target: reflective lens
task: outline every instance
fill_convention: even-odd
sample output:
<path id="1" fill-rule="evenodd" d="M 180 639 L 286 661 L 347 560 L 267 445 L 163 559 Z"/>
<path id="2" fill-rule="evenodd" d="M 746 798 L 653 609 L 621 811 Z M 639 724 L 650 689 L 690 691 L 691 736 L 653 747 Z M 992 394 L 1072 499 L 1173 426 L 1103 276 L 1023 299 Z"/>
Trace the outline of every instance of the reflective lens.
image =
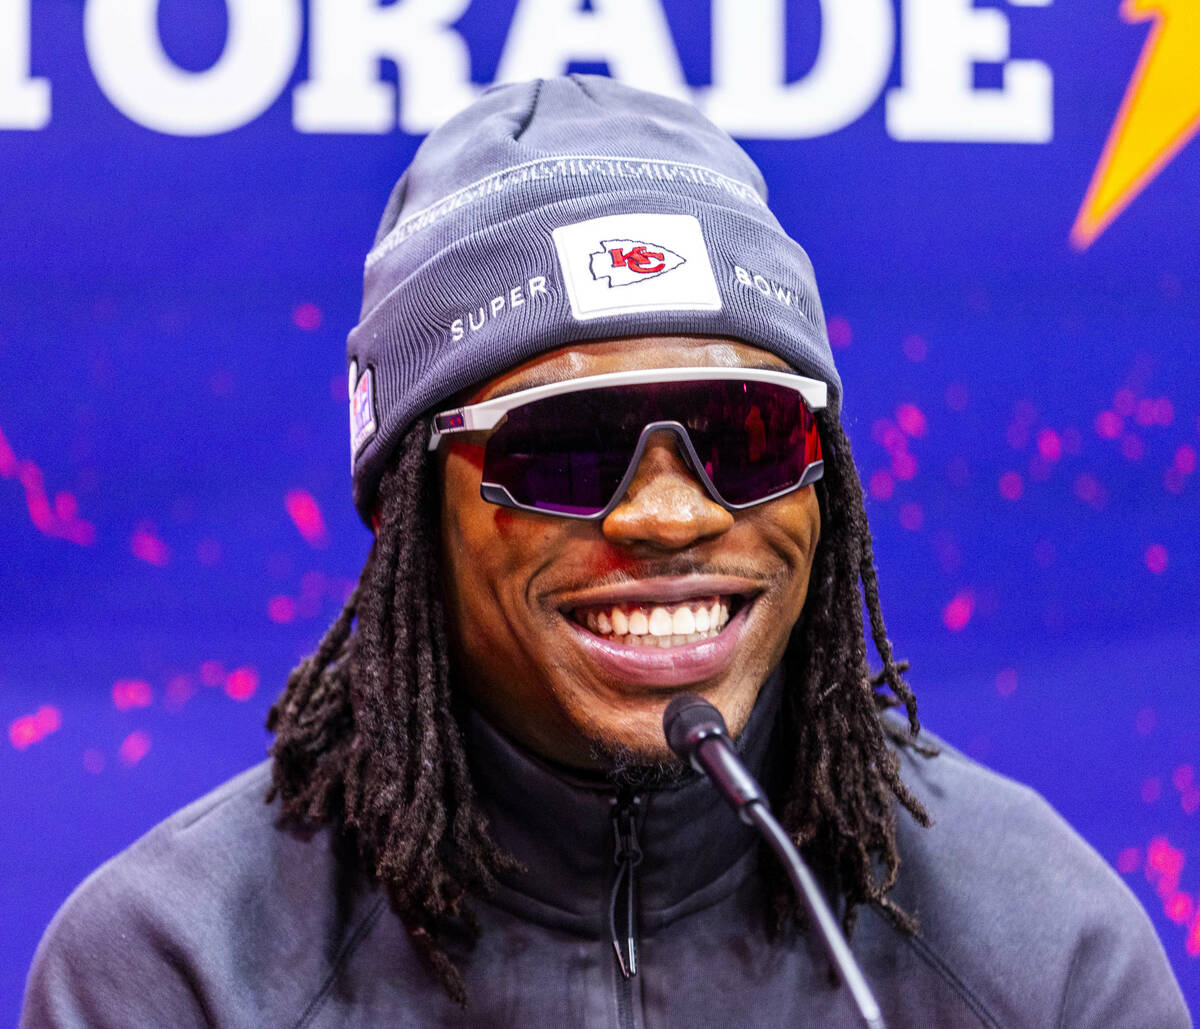
<path id="1" fill-rule="evenodd" d="M 767 382 L 728 379 L 707 381 L 636 384 L 578 391 L 539 399 L 512 409 L 487 441 L 483 473 L 484 496 L 551 513 L 591 518 L 608 508 L 624 485 L 647 427 L 682 428 L 690 447 L 680 439 L 680 451 L 720 502 L 731 508 L 755 504 L 798 487 L 809 471 L 809 481 L 819 476 L 810 469 L 822 456 L 815 418 L 795 389 Z"/>

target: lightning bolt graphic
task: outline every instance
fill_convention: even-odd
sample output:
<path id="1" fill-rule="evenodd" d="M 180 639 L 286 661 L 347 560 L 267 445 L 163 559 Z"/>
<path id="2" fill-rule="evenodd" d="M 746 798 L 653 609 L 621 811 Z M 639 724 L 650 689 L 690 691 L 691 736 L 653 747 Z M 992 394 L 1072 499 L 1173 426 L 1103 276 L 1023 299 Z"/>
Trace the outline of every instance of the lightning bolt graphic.
<path id="1" fill-rule="evenodd" d="M 1130 24 L 1150 20 L 1154 22 L 1070 235 L 1072 243 L 1079 251 L 1087 248 L 1179 152 L 1200 128 L 1200 4 L 1193 0 L 1124 0 L 1120 16 Z"/>

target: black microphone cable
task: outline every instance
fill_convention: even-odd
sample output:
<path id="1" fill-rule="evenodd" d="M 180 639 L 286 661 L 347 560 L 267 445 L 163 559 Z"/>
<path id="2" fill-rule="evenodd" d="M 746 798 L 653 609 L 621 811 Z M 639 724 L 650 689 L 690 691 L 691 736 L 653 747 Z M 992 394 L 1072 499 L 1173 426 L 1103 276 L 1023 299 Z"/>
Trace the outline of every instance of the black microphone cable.
<path id="1" fill-rule="evenodd" d="M 723 717 L 715 706 L 693 694 L 681 694 L 671 701 L 664 712 L 663 727 L 667 742 L 674 753 L 708 778 L 743 821 L 757 828 L 783 865 L 793 888 L 805 904 L 823 939 L 829 958 L 849 990 L 865 1025 L 873 1029 L 886 1029 L 882 1013 L 814 878 L 791 839 L 770 810 L 764 792 L 733 750 Z"/>

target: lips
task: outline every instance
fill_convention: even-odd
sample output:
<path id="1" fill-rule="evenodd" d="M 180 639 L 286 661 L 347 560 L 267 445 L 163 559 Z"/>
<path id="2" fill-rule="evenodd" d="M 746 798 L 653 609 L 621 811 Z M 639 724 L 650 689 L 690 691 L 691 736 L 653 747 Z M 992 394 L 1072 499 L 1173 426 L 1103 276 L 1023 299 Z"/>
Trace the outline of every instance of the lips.
<path id="1" fill-rule="evenodd" d="M 560 610 L 573 635 L 593 665 L 607 677 L 633 687 L 675 687 L 696 684 L 720 675 L 729 667 L 761 587 L 742 580 L 697 576 L 680 577 L 629 583 L 620 588 L 597 591 Z"/>

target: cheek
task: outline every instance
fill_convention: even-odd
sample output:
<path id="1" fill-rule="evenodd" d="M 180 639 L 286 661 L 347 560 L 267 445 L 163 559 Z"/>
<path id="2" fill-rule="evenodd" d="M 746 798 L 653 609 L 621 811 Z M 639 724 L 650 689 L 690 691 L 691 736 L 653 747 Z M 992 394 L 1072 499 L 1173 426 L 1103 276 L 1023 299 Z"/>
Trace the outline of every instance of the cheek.
<path id="1" fill-rule="evenodd" d="M 469 610 L 495 612 L 497 605 L 510 606 L 523 596 L 525 585 L 548 549 L 547 531 L 534 518 L 511 509 L 488 503 L 479 494 L 483 448 L 462 445 L 449 447 L 440 464 L 442 548 L 443 567 L 447 572 L 445 586 L 447 600 L 462 618 Z"/>
<path id="2" fill-rule="evenodd" d="M 788 569 L 790 592 L 795 593 L 794 602 L 801 605 L 807 590 L 807 585 L 821 530 L 819 506 L 812 486 L 767 505 L 761 529 L 763 537 L 784 561 Z"/>

